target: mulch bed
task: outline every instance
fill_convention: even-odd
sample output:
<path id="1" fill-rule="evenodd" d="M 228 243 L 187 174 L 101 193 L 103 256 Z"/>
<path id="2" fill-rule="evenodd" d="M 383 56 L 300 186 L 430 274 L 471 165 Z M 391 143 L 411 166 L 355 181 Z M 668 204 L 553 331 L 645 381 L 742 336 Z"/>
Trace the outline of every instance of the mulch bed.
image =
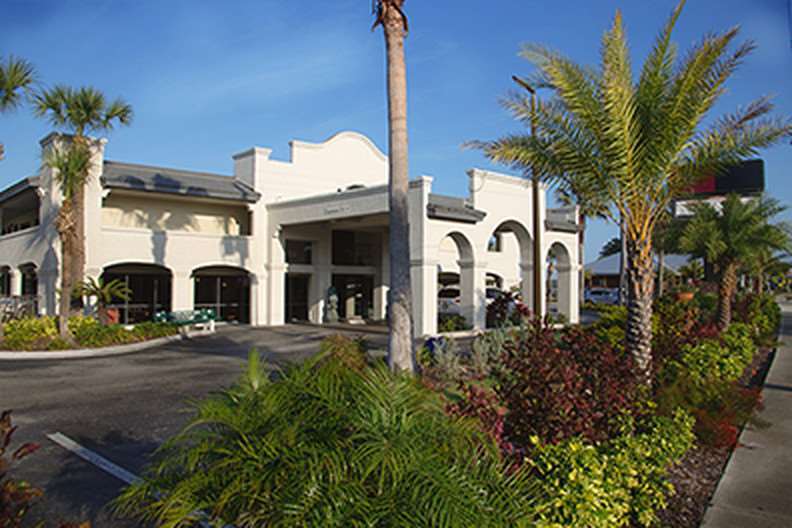
<path id="1" fill-rule="evenodd" d="M 694 528 L 700 525 L 712 497 L 731 454 L 731 450 L 727 448 L 717 448 L 706 446 L 698 446 L 686 454 L 680 462 L 669 471 L 669 479 L 677 492 L 668 499 L 668 507 L 658 514 L 658 525 L 667 528 Z M 764 381 L 774 353 L 772 349 L 762 347 L 741 379 L 741 383 L 748 387 L 760 387 Z"/>

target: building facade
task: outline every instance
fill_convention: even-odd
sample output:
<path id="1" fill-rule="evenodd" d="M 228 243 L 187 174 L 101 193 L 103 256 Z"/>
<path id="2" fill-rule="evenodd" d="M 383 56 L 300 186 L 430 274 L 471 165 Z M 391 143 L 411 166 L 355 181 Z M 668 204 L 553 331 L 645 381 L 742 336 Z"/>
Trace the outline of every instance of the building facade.
<path id="1" fill-rule="evenodd" d="M 117 304 L 122 322 L 149 320 L 154 312 L 212 308 L 225 320 L 256 325 L 280 325 L 293 320 L 326 323 L 330 307 L 343 319 L 381 320 L 386 317 L 388 281 L 388 165 L 386 156 L 364 135 L 344 131 L 319 144 L 293 140 L 289 160 L 273 159 L 271 149 L 255 147 L 233 156 L 234 174 L 227 176 L 105 160 L 105 140 L 95 141 L 94 161 L 85 194 L 86 276 L 125 280 L 132 291 L 132 299 Z M 455 283 L 460 290 L 459 309 L 474 329 L 485 325 L 487 285 L 520 290 L 528 303 L 532 299 L 533 241 L 531 182 L 512 176 L 476 169 L 469 171 L 469 196 L 463 199 L 433 193 L 431 177 L 423 176 L 409 182 L 410 256 L 416 336 L 437 332 L 438 292 L 443 284 Z M 41 314 L 56 313 L 60 251 L 55 221 L 62 198 L 52 170 L 43 167 L 38 175 L 23 180 L 0 192 L 0 294 L 36 297 Z M 556 311 L 575 323 L 578 318 L 578 229 L 575 210 L 545 209 L 545 188 L 541 189 L 542 253 L 549 259 L 542 266 L 549 303 L 539 309 Z M 41 141 L 43 151 L 55 147 L 63 138 L 54 134 Z"/>

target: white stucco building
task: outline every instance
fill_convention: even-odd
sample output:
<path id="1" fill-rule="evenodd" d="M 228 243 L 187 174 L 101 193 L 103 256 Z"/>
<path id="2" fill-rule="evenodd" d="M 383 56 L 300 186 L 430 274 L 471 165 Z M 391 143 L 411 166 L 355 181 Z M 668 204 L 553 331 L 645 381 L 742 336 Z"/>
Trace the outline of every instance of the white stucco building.
<path id="1" fill-rule="evenodd" d="M 213 307 L 222 318 L 257 325 L 279 325 L 294 319 L 323 323 L 331 285 L 338 292 L 341 318 L 385 319 L 388 285 L 388 165 L 386 156 L 364 135 L 344 131 L 322 143 L 292 142 L 289 160 L 274 159 L 271 149 L 255 147 L 233 156 L 233 176 L 226 176 L 105 160 L 103 140 L 96 143 L 94 168 L 86 190 L 86 275 L 122 279 L 128 282 L 134 298 L 118 306 L 125 322 L 151 318 L 154 311 Z M 410 182 L 409 200 L 411 268 L 416 335 L 437 332 L 437 294 L 441 283 L 458 282 L 461 293 L 460 308 L 470 324 L 479 329 L 485 325 L 485 290 L 488 280 L 504 288 L 518 287 L 530 303 L 533 262 L 532 192 L 530 182 L 513 176 L 475 169 L 468 172 L 469 194 L 464 199 L 432 193 L 432 178 L 424 175 Z M 61 197 L 51 171 L 43 167 L 38 175 L 22 180 L 0 192 L 0 294 L 37 296 L 40 313 L 55 313 L 60 247 L 54 223 Z M 554 258 L 552 280 L 545 265 L 543 284 L 553 284 L 553 305 L 572 322 L 578 321 L 578 238 L 575 210 L 545 210 L 545 192 L 541 195 L 542 254 Z M 44 150 L 52 147 L 61 137 L 52 134 L 40 142 Z"/>

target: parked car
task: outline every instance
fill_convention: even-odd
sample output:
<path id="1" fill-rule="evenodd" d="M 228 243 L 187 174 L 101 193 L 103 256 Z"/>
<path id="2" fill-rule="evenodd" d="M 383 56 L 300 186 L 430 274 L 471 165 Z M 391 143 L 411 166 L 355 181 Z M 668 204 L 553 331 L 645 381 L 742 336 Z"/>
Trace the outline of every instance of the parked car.
<path id="1" fill-rule="evenodd" d="M 461 293 L 459 287 L 453 286 L 442 288 L 438 293 L 438 314 L 447 314 L 451 315 L 456 314 L 461 314 Z"/>
<path id="2" fill-rule="evenodd" d="M 607 304 L 614 305 L 619 303 L 619 294 L 618 289 L 610 288 L 589 288 L 584 293 L 584 301 L 591 302 L 597 304 Z"/>

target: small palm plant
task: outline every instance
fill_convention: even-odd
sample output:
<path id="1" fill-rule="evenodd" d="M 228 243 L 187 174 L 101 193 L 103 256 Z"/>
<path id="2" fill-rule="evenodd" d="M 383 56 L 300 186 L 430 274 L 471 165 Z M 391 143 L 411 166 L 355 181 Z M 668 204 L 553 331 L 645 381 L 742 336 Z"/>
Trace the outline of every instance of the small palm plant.
<path id="1" fill-rule="evenodd" d="M 127 488 L 117 502 L 119 511 L 168 528 L 190 525 L 201 519 L 218 526 L 233 524 L 240 527 L 275 526 L 365 526 L 396 527 L 429 526 L 529 526 L 533 488 L 524 469 L 505 465 L 495 445 L 472 420 L 447 416 L 441 398 L 406 373 L 393 373 L 384 366 L 355 368 L 348 351 L 339 355 L 327 350 L 303 364 L 286 369 L 274 382 L 267 376 L 253 351 L 243 380 L 232 388 L 196 404 L 196 415 L 184 430 L 159 449 L 155 465 L 146 472 L 144 480 Z"/>
<path id="2" fill-rule="evenodd" d="M 125 282 L 119 279 L 115 279 L 105 283 L 102 278 L 96 278 L 90 277 L 75 287 L 73 291 L 75 296 L 91 298 L 95 299 L 97 314 L 102 324 L 107 324 L 109 319 L 107 309 L 108 305 L 115 299 L 119 299 L 123 301 L 127 301 L 131 298 L 132 292 Z"/>
<path id="3" fill-rule="evenodd" d="M 679 240 L 679 247 L 684 251 L 703 258 L 713 266 L 719 280 L 718 322 L 723 329 L 730 324 L 732 303 L 738 280 L 738 273 L 741 267 L 747 267 L 767 254 L 790 251 L 790 230 L 786 224 L 772 224 L 771 220 L 786 209 L 776 200 L 765 197 L 743 201 L 737 194 L 726 197 L 719 210 L 705 202 L 694 207 L 694 214 L 682 231 Z"/>

